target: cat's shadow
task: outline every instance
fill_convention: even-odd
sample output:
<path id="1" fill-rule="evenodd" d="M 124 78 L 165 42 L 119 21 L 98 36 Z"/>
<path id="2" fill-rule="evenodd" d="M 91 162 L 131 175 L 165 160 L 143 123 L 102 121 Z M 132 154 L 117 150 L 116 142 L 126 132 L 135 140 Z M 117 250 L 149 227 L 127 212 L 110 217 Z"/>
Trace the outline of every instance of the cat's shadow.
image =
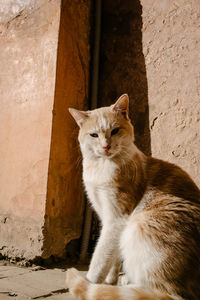
<path id="1" fill-rule="evenodd" d="M 98 103 L 98 107 L 111 105 L 122 93 L 128 93 L 130 98 L 130 115 L 135 131 L 135 142 L 139 149 L 143 151 L 146 155 L 151 155 L 151 146 L 149 124 L 148 88 L 145 61 L 142 44 L 142 7 L 139 0 L 119 0 L 115 1 L 111 0 L 102 0 L 102 21 L 101 38 L 100 61 L 99 88 Z"/>

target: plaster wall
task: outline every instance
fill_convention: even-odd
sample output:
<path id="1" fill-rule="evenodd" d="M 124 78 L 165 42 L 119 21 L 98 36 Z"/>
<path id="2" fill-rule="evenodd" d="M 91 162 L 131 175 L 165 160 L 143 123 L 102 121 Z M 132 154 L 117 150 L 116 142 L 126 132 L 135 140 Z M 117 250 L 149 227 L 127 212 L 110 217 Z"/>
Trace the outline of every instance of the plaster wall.
<path id="1" fill-rule="evenodd" d="M 141 1 L 143 12 L 143 51 L 145 58 L 146 69 L 148 85 L 148 92 L 149 112 L 152 156 L 154 156 L 177 164 L 187 171 L 200 187 L 200 37 L 200 0 L 183 0 L 171 1 L 165 0 L 159 1 L 155 0 Z"/>
<path id="2" fill-rule="evenodd" d="M 0 179 L 1 188 L 0 195 L 0 251 L 3 255 L 31 259 L 37 256 L 47 258 L 52 255 L 59 256 L 65 255 L 65 247 L 72 239 L 80 238 L 83 219 L 84 203 L 80 165 L 81 159 L 77 141 L 77 126 L 66 109 L 71 106 L 80 109 L 87 109 L 89 94 L 90 32 L 91 1 L 63 0 L 61 9 L 61 0 L 2 0 L 0 7 L 0 161 L 1 168 Z M 136 143 L 141 150 L 156 157 L 173 162 L 181 166 L 200 184 L 200 140 L 199 136 L 200 128 L 200 26 L 200 5 L 199 0 L 156 1 L 105 0 L 103 4 L 102 32 L 100 66 L 99 106 L 109 105 L 122 93 L 128 92 L 130 96 L 130 112 L 136 135 Z"/>
<path id="3" fill-rule="evenodd" d="M 43 0 L 6 0 L 1 2 L 0 9 L 0 125 L 0 164 L 1 168 L 0 179 L 0 252 L 4 255 L 30 259 L 41 255 L 42 251 L 43 239 L 42 229 L 44 224 L 44 218 L 46 202 L 48 168 L 49 162 L 53 106 L 56 69 L 57 48 L 60 13 L 60 0 L 47 1 Z"/>

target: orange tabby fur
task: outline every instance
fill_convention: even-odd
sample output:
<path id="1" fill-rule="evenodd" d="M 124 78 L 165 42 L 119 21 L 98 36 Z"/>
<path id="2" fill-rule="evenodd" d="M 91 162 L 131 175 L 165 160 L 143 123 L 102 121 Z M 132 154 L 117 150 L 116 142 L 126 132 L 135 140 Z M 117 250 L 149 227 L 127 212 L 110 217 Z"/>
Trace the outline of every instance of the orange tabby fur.
<path id="1" fill-rule="evenodd" d="M 103 299 L 111 300 L 176 299 L 200 300 L 200 290 L 200 192 L 198 188 L 186 172 L 175 165 L 145 155 L 139 151 L 133 143 L 134 137 L 133 129 L 128 116 L 128 96 L 123 94 L 114 105 L 88 112 L 70 111 L 80 127 L 79 140 L 83 156 L 83 178 L 89 198 L 102 223 L 102 232 L 93 256 L 87 276 L 88 281 L 80 276 L 75 269 L 68 269 L 67 274 L 67 284 L 72 294 L 82 299 L 94 300 Z M 121 287 L 95 283 L 115 282 L 116 278 L 112 278 L 110 269 L 114 267 L 118 270 L 120 259 L 123 263 L 123 268 L 128 278 L 128 285 Z M 115 127 L 119 128 L 116 135 L 112 136 L 111 132 Z M 98 137 L 90 138 L 93 131 Z M 104 153 L 105 145 L 110 145 Z"/>
<path id="2" fill-rule="evenodd" d="M 82 300 L 140 300 L 184 300 L 180 297 L 171 297 L 166 294 L 162 294 L 158 292 L 157 293 L 140 289 L 135 288 L 130 286 L 116 286 L 101 284 L 92 284 L 82 277 L 75 268 L 71 268 L 67 270 L 66 277 L 66 281 L 72 295 Z"/>

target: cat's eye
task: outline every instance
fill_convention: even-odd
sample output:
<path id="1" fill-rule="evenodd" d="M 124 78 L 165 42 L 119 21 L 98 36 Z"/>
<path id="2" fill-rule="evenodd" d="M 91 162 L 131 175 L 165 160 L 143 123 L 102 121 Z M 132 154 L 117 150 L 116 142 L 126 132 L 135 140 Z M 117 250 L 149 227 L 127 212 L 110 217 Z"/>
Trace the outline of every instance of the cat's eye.
<path id="1" fill-rule="evenodd" d="M 119 127 L 114 129 L 111 131 L 111 136 L 117 134 L 120 128 Z"/>
<path id="2" fill-rule="evenodd" d="M 94 133 L 91 133 L 90 136 L 96 138 L 98 137 L 98 134 Z"/>

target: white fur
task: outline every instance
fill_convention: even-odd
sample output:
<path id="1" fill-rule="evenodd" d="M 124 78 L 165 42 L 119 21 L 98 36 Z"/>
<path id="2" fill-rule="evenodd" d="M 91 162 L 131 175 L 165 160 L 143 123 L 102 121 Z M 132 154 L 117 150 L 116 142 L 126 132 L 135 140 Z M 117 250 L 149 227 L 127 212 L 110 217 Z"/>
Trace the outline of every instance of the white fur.
<path id="1" fill-rule="evenodd" d="M 102 221 L 103 224 L 108 223 L 116 217 L 119 213 L 119 209 L 113 204 L 116 203 L 115 196 L 115 192 L 111 185 L 112 179 L 117 168 L 117 165 L 113 162 L 107 159 L 102 158 L 92 163 L 86 159 L 83 160 L 83 178 L 85 185 L 86 191 L 92 205 Z"/>
<path id="2" fill-rule="evenodd" d="M 140 223 L 136 220 L 134 221 L 135 216 L 133 214 L 130 218 L 121 235 L 120 242 L 120 246 L 122 258 L 124 262 L 123 264 L 124 270 L 128 277 L 129 281 L 139 287 L 144 287 L 144 286 L 148 287 L 149 278 L 149 274 L 156 270 L 157 265 L 160 263 L 163 258 L 160 254 L 158 250 L 153 245 L 150 239 L 145 238 L 142 231 L 140 227 Z M 138 213 L 137 217 L 140 215 Z"/>
<path id="3" fill-rule="evenodd" d="M 103 226 L 100 237 L 91 261 L 87 277 L 92 282 L 103 282 L 107 276 L 108 272 L 115 260 L 118 255 L 119 257 L 118 249 L 120 232 L 122 231 L 125 222 L 117 203 L 116 192 L 112 184 L 113 176 L 119 166 L 111 160 L 105 158 L 101 158 L 91 163 L 91 160 L 86 157 L 83 161 L 83 178 L 88 196 L 92 205 L 102 221 Z M 112 278 L 112 282 L 116 280 L 116 278 Z M 108 275 L 108 278 L 113 277 L 112 275 Z"/>
<path id="4" fill-rule="evenodd" d="M 122 219 L 117 219 L 116 222 L 110 223 L 106 223 L 102 228 L 101 234 L 91 261 L 89 270 L 87 274 L 87 279 L 91 281 L 92 282 L 99 283 L 104 281 L 110 269 L 112 273 L 112 268 L 111 268 L 116 261 L 116 258 L 120 257 L 119 256 L 119 238 L 120 234 L 123 229 L 125 222 L 125 220 L 121 218 Z"/>
<path id="5" fill-rule="evenodd" d="M 145 193 L 140 201 L 134 210 L 132 214 L 132 216 L 133 216 L 138 213 L 141 212 L 148 203 L 149 202 L 153 195 L 154 190 L 152 189 L 150 189 L 146 192 Z"/>
<path id="6" fill-rule="evenodd" d="M 123 274 L 119 274 L 119 276 L 117 284 L 121 286 L 128 285 L 129 283 L 129 281 L 127 276 L 124 272 Z"/>
<path id="7" fill-rule="evenodd" d="M 87 277 L 91 282 L 103 282 L 105 279 L 109 269 L 114 261 L 114 251 L 116 256 L 120 256 L 119 255 L 114 248 L 118 249 L 120 236 L 125 224 L 125 220 L 121 213 L 117 204 L 117 200 L 115 196 L 115 190 L 111 184 L 114 173 L 118 167 L 113 161 L 103 158 L 98 160 L 91 165 L 91 161 L 86 159 L 83 162 L 83 177 L 87 193 L 93 206 L 100 218 L 103 226 L 100 238 L 94 253 L 92 259 Z M 145 205 L 151 196 L 151 190 L 141 201 L 135 212 L 139 212 Z M 113 276 L 108 274 L 108 278 Z M 110 258 L 112 256 L 112 261 Z"/>
<path id="8" fill-rule="evenodd" d="M 131 285 L 119 288 L 119 292 L 121 299 L 132 300 L 136 299 L 137 291 L 130 290 L 132 287 L 141 288 L 149 288 L 150 276 L 154 273 L 165 258 L 159 252 L 149 235 L 145 236 L 144 232 L 141 228 L 141 218 L 144 225 L 145 223 L 145 214 L 141 213 L 153 195 L 153 190 L 147 191 L 135 209 L 130 217 L 124 216 L 122 214 L 116 198 L 117 192 L 117 185 L 112 183 L 118 168 L 129 163 L 133 158 L 136 153 L 140 156 L 141 163 L 145 165 L 145 160 L 142 159 L 143 155 L 133 143 L 134 136 L 133 129 L 130 124 L 127 117 L 128 109 L 128 96 L 125 95 L 116 102 L 117 114 L 114 110 L 115 105 L 108 108 L 102 108 L 83 114 L 72 110 L 72 114 L 76 120 L 80 127 L 79 138 L 80 145 L 83 157 L 83 179 L 90 202 L 99 216 L 102 224 L 101 234 L 94 252 L 87 275 L 87 279 L 94 283 L 100 283 L 106 280 L 110 283 L 114 282 L 117 268 L 121 259 L 123 262 L 123 267 L 128 280 Z M 96 285 L 90 285 L 86 299 L 93 299 L 96 287 Z M 112 130 L 119 126 L 119 134 L 111 134 Z M 109 145 L 109 149 L 103 149 Z M 137 171 L 137 165 L 135 165 L 135 171 Z M 126 112 L 126 116 L 124 119 L 124 112 Z M 95 136 L 91 136 L 94 132 Z"/>
<path id="9" fill-rule="evenodd" d="M 113 284 L 118 283 L 118 277 L 121 267 L 121 262 L 120 257 L 116 257 L 115 261 L 114 261 L 112 266 L 105 280 L 105 283 L 109 284 Z"/>
<path id="10" fill-rule="evenodd" d="M 93 111 L 88 114 L 92 121 L 90 126 L 84 128 L 84 123 L 79 133 L 79 140 L 83 157 L 83 179 L 90 202 L 99 216 L 102 223 L 102 228 L 100 237 L 91 261 L 87 277 L 91 282 L 102 282 L 106 279 L 114 281 L 115 279 L 111 267 L 119 258 L 119 242 L 120 236 L 125 224 L 125 220 L 122 214 L 116 198 L 117 188 L 113 184 L 113 179 L 118 168 L 125 162 L 131 160 L 134 154 L 140 152 L 133 143 L 133 133 L 131 125 L 129 123 L 129 130 L 125 131 L 121 123 L 130 121 L 122 119 L 125 118 L 120 115 L 118 122 L 112 107 L 98 109 Z M 111 130 L 120 125 L 119 134 L 111 136 Z M 108 157 L 103 147 L 108 145 L 111 146 Z M 118 162 L 110 158 L 118 156 Z M 90 133 L 95 133 L 97 137 L 91 137 Z M 108 111 L 109 111 L 112 121 L 108 118 Z M 127 98 L 124 105 L 128 105 Z"/>

